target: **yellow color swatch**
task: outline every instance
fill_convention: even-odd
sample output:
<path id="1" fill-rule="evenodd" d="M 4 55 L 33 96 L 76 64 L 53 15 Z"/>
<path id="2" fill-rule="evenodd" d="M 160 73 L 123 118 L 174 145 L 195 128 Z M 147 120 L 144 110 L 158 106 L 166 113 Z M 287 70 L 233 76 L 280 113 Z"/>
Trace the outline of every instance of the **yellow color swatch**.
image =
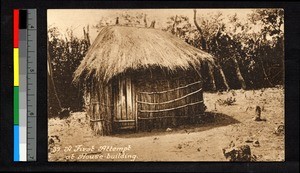
<path id="1" fill-rule="evenodd" d="M 13 62 L 14 78 L 14 86 L 19 86 L 19 48 L 14 48 L 13 53 Z"/>

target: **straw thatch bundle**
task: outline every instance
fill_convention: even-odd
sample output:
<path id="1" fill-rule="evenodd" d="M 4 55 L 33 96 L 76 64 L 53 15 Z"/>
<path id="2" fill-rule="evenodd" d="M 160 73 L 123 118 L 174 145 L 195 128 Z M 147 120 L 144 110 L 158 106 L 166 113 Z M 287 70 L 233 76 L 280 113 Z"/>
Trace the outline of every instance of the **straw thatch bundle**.
<path id="1" fill-rule="evenodd" d="M 99 81 L 108 82 L 112 77 L 125 72 L 130 69 L 135 70 L 146 68 L 154 66 L 167 69 L 171 71 L 175 71 L 178 69 L 186 70 L 191 68 L 198 69 L 203 61 L 210 63 L 208 64 L 213 64 L 213 58 L 210 54 L 193 47 L 169 33 L 159 30 L 147 28 L 141 28 L 118 26 L 110 26 L 102 28 L 87 54 L 75 72 L 74 77 L 75 82 L 79 81 L 80 78 L 85 79 L 93 76 Z"/>

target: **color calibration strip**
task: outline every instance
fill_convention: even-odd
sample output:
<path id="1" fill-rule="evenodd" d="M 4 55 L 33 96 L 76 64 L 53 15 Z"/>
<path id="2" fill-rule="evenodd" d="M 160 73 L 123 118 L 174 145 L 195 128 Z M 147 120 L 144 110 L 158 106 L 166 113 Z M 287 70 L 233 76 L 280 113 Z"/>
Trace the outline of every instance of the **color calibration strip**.
<path id="1" fill-rule="evenodd" d="M 36 115 L 36 72 L 37 52 L 36 39 L 37 41 L 36 32 L 36 9 L 31 9 L 23 10 L 15 9 L 13 12 L 13 48 L 14 82 L 14 144 L 14 161 L 36 161 Z"/>

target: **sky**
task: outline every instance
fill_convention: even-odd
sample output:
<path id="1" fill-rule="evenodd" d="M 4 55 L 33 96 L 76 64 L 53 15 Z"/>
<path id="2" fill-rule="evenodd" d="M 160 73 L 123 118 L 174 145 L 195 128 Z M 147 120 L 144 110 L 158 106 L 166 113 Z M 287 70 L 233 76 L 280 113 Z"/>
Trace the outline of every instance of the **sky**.
<path id="1" fill-rule="evenodd" d="M 105 18 L 115 19 L 119 15 L 126 13 L 131 14 L 140 13 L 147 14 L 147 18 L 157 20 L 156 26 L 158 26 L 162 23 L 166 21 L 168 17 L 172 16 L 179 15 L 187 16 L 193 25 L 193 9 L 51 9 L 47 11 L 47 20 L 48 26 L 54 26 L 58 28 L 61 33 L 65 32 L 67 28 L 72 28 L 75 36 L 79 37 L 83 37 L 83 33 L 82 29 L 88 25 L 90 26 L 90 33 L 91 41 L 93 42 L 97 35 L 97 30 L 91 26 L 96 25 L 102 17 Z M 197 9 L 197 17 L 208 16 L 222 12 L 225 22 L 229 18 L 226 16 L 231 16 L 236 14 L 241 21 L 245 21 L 247 19 L 247 15 L 251 13 L 253 9 Z"/>

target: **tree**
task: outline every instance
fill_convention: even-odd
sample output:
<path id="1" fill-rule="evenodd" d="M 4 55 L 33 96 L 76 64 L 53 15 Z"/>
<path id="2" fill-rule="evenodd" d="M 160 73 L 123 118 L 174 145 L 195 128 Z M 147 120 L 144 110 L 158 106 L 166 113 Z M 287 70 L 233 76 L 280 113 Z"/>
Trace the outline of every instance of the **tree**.
<path id="1" fill-rule="evenodd" d="M 222 67 L 219 62 L 223 60 L 221 59 L 227 59 L 229 56 L 233 62 L 235 70 L 236 75 L 243 89 L 246 89 L 246 84 L 242 74 L 238 63 L 237 60 L 236 52 L 230 52 L 233 54 L 224 54 L 224 50 L 225 52 L 231 49 L 230 47 L 229 47 L 232 42 L 231 38 L 225 31 L 225 25 L 222 21 L 221 17 L 223 13 L 218 13 L 209 20 L 202 20 L 201 26 L 198 24 L 196 15 L 198 11 L 194 10 L 194 23 L 196 27 L 200 34 L 201 45 L 202 49 L 207 51 L 213 54 L 216 58 L 215 57 L 216 63 L 216 65 L 226 88 L 228 91 L 230 88 L 228 82 Z M 223 56 L 225 55 L 226 57 Z"/>
<path id="2" fill-rule="evenodd" d="M 48 65 L 49 69 L 48 78 L 51 83 L 48 83 L 49 89 L 48 88 L 49 102 L 49 116 L 57 116 L 57 113 L 61 111 L 64 108 L 69 108 L 74 111 L 78 111 L 82 109 L 83 102 L 82 98 L 83 92 L 82 88 L 80 86 L 76 86 L 72 84 L 73 77 L 73 73 L 77 68 L 85 55 L 90 45 L 89 34 L 89 26 L 86 31 L 83 27 L 84 38 L 83 39 L 75 37 L 71 28 L 67 30 L 67 35 L 63 36 L 56 27 L 50 27 L 48 30 L 48 59 Z"/>
<path id="3" fill-rule="evenodd" d="M 282 78 L 283 80 L 284 58 L 284 27 L 283 29 L 284 21 L 284 14 L 283 9 L 258 9 L 253 11 L 248 17 L 250 22 L 253 26 L 260 26 L 260 31 L 257 33 L 255 38 L 249 38 L 249 40 L 253 40 L 255 44 L 254 51 L 253 49 L 253 54 L 255 54 L 256 60 L 260 67 L 263 80 L 262 82 L 264 87 L 272 86 L 276 83 L 283 83 Z"/>

